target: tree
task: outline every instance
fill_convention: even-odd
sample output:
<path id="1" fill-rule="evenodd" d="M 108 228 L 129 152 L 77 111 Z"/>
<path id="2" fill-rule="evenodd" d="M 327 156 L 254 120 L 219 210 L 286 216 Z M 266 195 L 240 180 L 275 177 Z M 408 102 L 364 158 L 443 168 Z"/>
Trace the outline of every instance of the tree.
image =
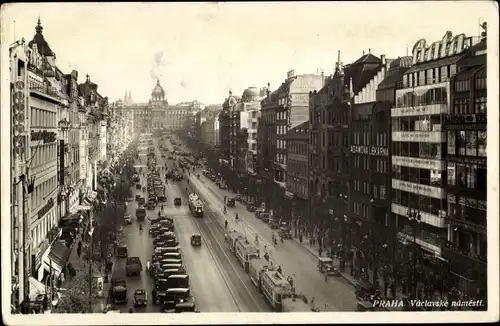
<path id="1" fill-rule="evenodd" d="M 62 295 L 57 305 L 53 310 L 54 313 L 73 313 L 90 312 L 89 299 L 89 282 L 92 280 L 89 276 L 89 266 L 87 262 L 82 262 L 81 268 L 74 277 L 71 277 L 70 282 L 71 286 L 67 288 L 65 292 Z M 94 264 L 92 267 L 92 274 L 98 271 L 97 270 Z M 96 298 L 97 292 L 92 292 L 92 299 Z"/>

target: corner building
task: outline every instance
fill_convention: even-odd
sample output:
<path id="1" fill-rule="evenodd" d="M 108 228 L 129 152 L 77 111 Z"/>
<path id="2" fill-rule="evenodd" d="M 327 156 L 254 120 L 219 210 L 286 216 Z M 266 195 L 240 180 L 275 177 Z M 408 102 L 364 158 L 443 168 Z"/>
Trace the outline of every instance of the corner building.
<path id="1" fill-rule="evenodd" d="M 440 275 L 447 274 L 448 265 L 443 258 L 441 249 L 443 240 L 447 238 L 448 228 L 446 220 L 447 211 L 446 180 L 446 134 L 442 128 L 449 110 L 450 96 L 450 78 L 457 72 L 457 63 L 463 56 L 465 49 L 473 45 L 474 39 L 461 34 L 454 36 L 448 30 L 441 40 L 428 45 L 424 39 L 419 40 L 412 49 L 413 65 L 403 76 L 403 80 L 397 89 L 395 107 L 391 109 L 392 127 L 392 217 L 395 221 L 398 232 L 397 236 L 402 249 L 399 253 L 397 261 L 402 262 L 409 260 L 411 265 L 419 269 L 412 274 L 420 275 L 420 281 L 433 281 L 425 277 L 431 270 Z M 416 284 L 417 279 L 411 283 Z"/>

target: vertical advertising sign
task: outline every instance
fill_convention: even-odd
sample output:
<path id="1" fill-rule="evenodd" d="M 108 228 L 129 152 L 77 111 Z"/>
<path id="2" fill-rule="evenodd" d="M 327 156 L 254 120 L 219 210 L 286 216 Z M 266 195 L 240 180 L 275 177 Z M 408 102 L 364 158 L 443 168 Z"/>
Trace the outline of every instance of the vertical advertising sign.
<path id="1" fill-rule="evenodd" d="M 59 164 L 59 183 L 60 185 L 64 185 L 65 173 L 65 142 L 62 138 L 61 140 L 59 140 L 58 160 Z"/>

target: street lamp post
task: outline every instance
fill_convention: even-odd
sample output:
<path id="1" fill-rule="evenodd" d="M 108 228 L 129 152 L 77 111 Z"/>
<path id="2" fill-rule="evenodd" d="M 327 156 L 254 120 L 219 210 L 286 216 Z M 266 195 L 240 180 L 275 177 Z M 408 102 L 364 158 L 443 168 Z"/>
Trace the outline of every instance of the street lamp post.
<path id="1" fill-rule="evenodd" d="M 88 284 L 89 295 L 88 299 L 89 305 L 89 312 L 92 312 L 92 269 L 93 249 L 93 235 L 94 229 L 92 223 L 92 219 L 90 222 L 90 228 L 88 233 L 90 238 L 89 245 L 89 266 L 88 271 L 89 275 L 88 278 L 89 286 Z"/>
<path id="2" fill-rule="evenodd" d="M 408 218 L 412 224 L 413 230 L 413 254 L 412 252 L 413 258 L 412 284 L 414 288 L 413 294 L 415 299 L 417 298 L 417 286 L 416 267 L 417 261 L 416 257 L 417 249 L 417 240 L 416 236 L 417 232 L 417 227 L 421 221 L 420 209 L 416 208 L 409 208 L 407 214 L 408 214 Z"/>

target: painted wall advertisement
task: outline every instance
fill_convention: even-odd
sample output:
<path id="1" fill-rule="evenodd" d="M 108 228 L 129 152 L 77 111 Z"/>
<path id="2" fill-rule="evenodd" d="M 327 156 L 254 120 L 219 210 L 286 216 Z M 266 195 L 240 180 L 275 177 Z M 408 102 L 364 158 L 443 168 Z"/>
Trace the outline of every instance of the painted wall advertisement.
<path id="1" fill-rule="evenodd" d="M 290 98 L 291 102 L 290 104 L 294 106 L 308 106 L 309 104 L 309 94 L 291 94 Z"/>

